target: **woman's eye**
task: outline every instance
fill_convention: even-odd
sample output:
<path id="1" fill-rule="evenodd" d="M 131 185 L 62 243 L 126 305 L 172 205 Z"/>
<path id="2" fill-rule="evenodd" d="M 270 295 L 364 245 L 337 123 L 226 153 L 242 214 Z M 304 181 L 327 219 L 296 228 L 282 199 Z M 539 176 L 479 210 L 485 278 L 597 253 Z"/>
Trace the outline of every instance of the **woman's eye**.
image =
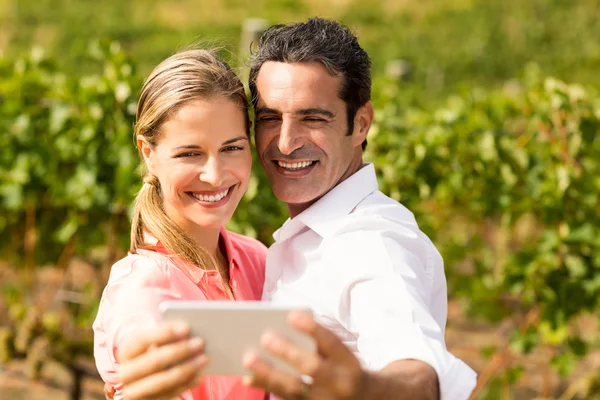
<path id="1" fill-rule="evenodd" d="M 191 152 L 185 152 L 187 153 L 182 153 L 176 156 L 175 158 L 180 158 L 191 157 L 197 155 L 197 153 Z"/>
<path id="2" fill-rule="evenodd" d="M 228 152 L 231 152 L 243 150 L 243 147 L 237 146 L 229 146 L 224 148 L 224 150 Z"/>

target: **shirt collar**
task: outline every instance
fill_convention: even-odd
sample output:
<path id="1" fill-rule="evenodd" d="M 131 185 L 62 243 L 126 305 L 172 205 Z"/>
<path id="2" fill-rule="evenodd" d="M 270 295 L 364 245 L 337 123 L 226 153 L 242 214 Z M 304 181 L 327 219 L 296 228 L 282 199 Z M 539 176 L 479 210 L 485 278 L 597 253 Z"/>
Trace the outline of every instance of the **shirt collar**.
<path id="1" fill-rule="evenodd" d="M 164 256 L 168 256 L 169 260 L 179 269 L 187 275 L 195 284 L 199 284 L 207 270 L 200 268 L 197 266 L 178 257 L 170 256 L 168 252 L 158 239 L 146 231 L 144 234 L 144 241 L 152 246 L 145 250 L 153 251 Z M 219 244 L 224 246 L 230 269 L 238 265 L 239 254 L 232 243 L 229 233 L 223 226 L 220 231 Z"/>
<path id="2" fill-rule="evenodd" d="M 378 185 L 374 167 L 372 163 L 367 163 L 359 170 L 351 176 L 337 185 L 316 202 L 293 219 L 288 219 L 280 229 L 273 234 L 276 241 L 284 240 L 296 234 L 305 226 L 311 229 L 322 237 L 325 237 L 331 234 L 335 228 L 333 222 L 351 213 L 354 208 L 365 198 L 378 189 Z"/>
<path id="3" fill-rule="evenodd" d="M 238 250 L 235 246 L 233 241 L 231 239 L 231 234 L 227 231 L 225 227 L 222 227 L 220 231 L 220 244 L 223 244 L 225 252 L 224 254 L 228 261 L 229 267 L 231 268 L 239 265 L 238 260 L 240 256 Z"/>

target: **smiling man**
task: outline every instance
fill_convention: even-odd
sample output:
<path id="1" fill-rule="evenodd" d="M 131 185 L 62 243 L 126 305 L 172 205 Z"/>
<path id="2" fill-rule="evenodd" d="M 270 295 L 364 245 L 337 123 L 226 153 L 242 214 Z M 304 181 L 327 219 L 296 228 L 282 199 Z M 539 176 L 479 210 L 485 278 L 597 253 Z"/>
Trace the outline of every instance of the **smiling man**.
<path id="1" fill-rule="evenodd" d="M 276 196 L 289 205 L 290 217 L 295 217 L 337 185 L 362 167 L 361 144 L 365 139 L 372 115 L 371 105 L 360 110 L 356 134 L 348 135 L 348 127 L 345 102 L 337 96 L 342 78 L 330 75 L 322 64 L 314 63 L 285 63 L 268 61 L 263 64 L 256 80 L 256 85 L 261 88 L 256 106 L 256 142 L 261 161 Z"/>
<path id="2" fill-rule="evenodd" d="M 447 313 L 447 291 L 442 258 L 430 240 L 420 230 L 411 211 L 378 191 L 374 166 L 363 162 L 367 134 L 372 122 L 370 59 L 349 30 L 336 22 L 314 18 L 304 23 L 273 26 L 262 35 L 251 65 L 250 86 L 256 113 L 256 143 L 259 156 L 275 195 L 289 207 L 290 218 L 274 235 L 276 241 L 268 253 L 263 301 L 309 305 L 313 309 L 315 318 L 300 314 L 291 317 L 292 324 L 316 338 L 320 354 L 305 353 L 283 338 L 271 333 L 264 336 L 263 346 L 295 367 L 301 374 L 312 377 L 310 386 L 297 377 L 278 370 L 255 354 L 249 354 L 244 363 L 254 373 L 248 382 L 286 398 L 345 399 L 467 399 L 475 385 L 476 373 L 446 350 L 444 335 Z"/>

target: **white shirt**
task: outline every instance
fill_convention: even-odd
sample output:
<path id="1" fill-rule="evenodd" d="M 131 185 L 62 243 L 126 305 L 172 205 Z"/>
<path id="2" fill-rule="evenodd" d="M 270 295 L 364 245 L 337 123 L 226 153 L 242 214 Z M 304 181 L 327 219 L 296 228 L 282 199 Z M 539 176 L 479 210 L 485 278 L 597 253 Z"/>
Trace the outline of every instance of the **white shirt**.
<path id="1" fill-rule="evenodd" d="M 476 374 L 470 367 L 447 351 L 444 336 L 447 313 L 447 291 L 442 258 L 432 242 L 418 227 L 413 214 L 407 208 L 379 192 L 373 164 L 366 164 L 363 168 L 342 182 L 302 213 L 287 222 L 274 234 L 275 242 L 268 251 L 263 299 L 281 304 L 301 304 L 311 307 L 318 322 L 337 334 L 368 370 L 379 370 L 394 361 L 405 359 L 418 359 L 428 364 L 437 371 L 442 400 L 463 400 L 468 398 L 476 383 Z"/>

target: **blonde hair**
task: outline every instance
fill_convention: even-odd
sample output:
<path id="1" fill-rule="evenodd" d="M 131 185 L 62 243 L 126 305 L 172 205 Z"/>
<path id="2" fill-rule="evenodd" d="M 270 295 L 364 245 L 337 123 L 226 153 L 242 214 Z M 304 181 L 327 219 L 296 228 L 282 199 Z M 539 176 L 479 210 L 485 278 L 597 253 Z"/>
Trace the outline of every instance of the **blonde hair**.
<path id="1" fill-rule="evenodd" d="M 219 97 L 226 98 L 238 104 L 246 119 L 246 133 L 249 134 L 248 104 L 246 94 L 242 83 L 227 63 L 217 58 L 212 51 L 195 49 L 184 51 L 173 55 L 162 62 L 153 70 L 143 85 L 136 113 L 135 135 L 142 135 L 151 147 L 155 147 L 160 138 L 162 125 L 168 120 L 173 113 L 189 101 Z M 206 250 L 198 246 L 188 234 L 168 217 L 164 209 L 160 183 L 157 177 L 146 171 L 143 185 L 135 199 L 132 220 L 130 252 L 134 253 L 140 249 L 149 249 L 155 245 L 146 241 L 145 232 L 152 234 L 169 253 L 204 269 L 216 269 L 216 262 Z"/>

